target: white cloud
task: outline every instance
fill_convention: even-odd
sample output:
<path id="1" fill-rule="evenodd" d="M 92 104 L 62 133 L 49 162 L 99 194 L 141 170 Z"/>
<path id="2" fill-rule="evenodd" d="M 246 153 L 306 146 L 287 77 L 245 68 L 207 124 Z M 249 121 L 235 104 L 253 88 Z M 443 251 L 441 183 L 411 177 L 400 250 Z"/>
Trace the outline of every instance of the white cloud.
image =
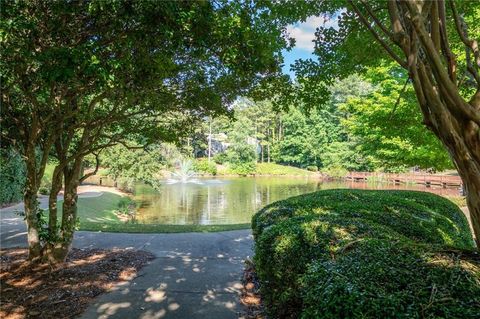
<path id="1" fill-rule="evenodd" d="M 307 18 L 305 22 L 293 25 L 287 26 L 287 32 L 290 36 L 296 40 L 295 47 L 301 49 L 313 52 L 314 48 L 315 32 L 317 28 L 321 26 L 326 27 L 331 27 L 338 28 L 338 21 L 336 18 L 312 16 Z"/>
<path id="2" fill-rule="evenodd" d="M 309 51 L 313 51 L 314 47 L 314 43 L 312 42 L 315 38 L 314 31 L 305 29 L 300 26 L 298 27 L 288 26 L 287 29 L 289 36 L 295 39 L 295 47 L 302 49 L 308 50 Z"/>

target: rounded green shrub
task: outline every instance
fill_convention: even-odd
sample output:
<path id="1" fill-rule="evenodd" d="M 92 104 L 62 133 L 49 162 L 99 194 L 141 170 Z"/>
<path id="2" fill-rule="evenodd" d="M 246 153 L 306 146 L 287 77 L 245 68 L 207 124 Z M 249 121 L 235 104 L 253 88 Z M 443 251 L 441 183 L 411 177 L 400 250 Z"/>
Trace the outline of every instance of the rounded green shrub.
<path id="1" fill-rule="evenodd" d="M 200 159 L 196 159 L 194 163 L 193 168 L 195 172 L 204 173 L 212 175 L 216 175 L 217 173 L 217 167 L 214 161 L 208 161 L 208 159 L 202 159 L 204 158 Z"/>
<path id="2" fill-rule="evenodd" d="M 255 236 L 260 235 L 264 228 L 294 216 L 305 216 L 309 215 L 316 216 L 321 219 L 328 219 L 335 215 L 344 218 L 360 218 L 389 228 L 413 240 L 430 244 L 437 244 L 468 249 L 474 246 L 467 219 L 460 209 L 449 200 L 434 194 L 415 191 L 366 190 L 336 189 L 338 190 L 326 190 L 294 197 L 268 205 L 253 216 L 252 221 L 253 232 Z"/>
<path id="3" fill-rule="evenodd" d="M 458 255 L 434 252 L 417 245 L 413 245 L 400 241 L 389 241 L 374 239 L 367 239 L 357 242 L 345 251 L 337 255 L 335 260 L 319 259 L 310 264 L 305 274 L 299 280 L 303 303 L 300 318 L 450 318 L 477 318 L 480 314 L 480 265 L 460 259 Z"/>
<path id="4" fill-rule="evenodd" d="M 395 191 L 328 190 L 299 196 L 271 204 L 260 211 L 253 217 L 252 224 L 255 240 L 255 262 L 258 275 L 262 283 L 262 296 L 269 314 L 274 318 L 296 317 L 313 318 L 344 318 L 351 317 L 366 318 L 422 316 L 421 307 L 427 307 L 429 299 L 424 299 L 411 304 L 410 293 L 419 285 L 428 290 L 430 285 L 440 286 L 440 278 L 450 276 L 451 268 L 440 267 L 438 276 L 433 271 L 438 268 L 427 267 L 429 255 L 443 249 L 473 249 L 474 245 L 465 216 L 454 204 L 438 196 L 421 192 Z M 355 271 L 340 272 L 333 268 L 320 268 L 339 266 L 341 261 L 348 258 L 358 258 Z M 327 304 L 325 285 L 333 280 L 331 271 L 337 271 L 339 280 L 343 277 L 345 285 L 332 283 L 331 304 Z M 478 293 L 478 279 L 466 274 L 465 281 L 459 281 L 460 286 L 471 292 Z M 355 282 L 354 274 L 359 278 L 363 278 L 365 286 L 359 286 L 358 293 L 363 299 L 349 292 Z M 374 285 L 385 285 L 386 289 L 383 296 L 371 295 L 369 291 L 379 290 Z M 394 280 L 396 275 L 403 276 L 404 285 L 389 280 Z M 420 274 L 434 276 L 432 281 L 422 281 Z M 363 310 L 354 310 L 357 302 L 365 303 Z M 453 308 L 439 313 L 456 313 Z M 403 269 L 395 269 L 401 267 L 403 262 L 409 265 Z M 455 296 L 459 297 L 463 288 L 460 287 Z M 474 280 L 472 285 L 465 286 L 468 280 Z M 389 253 L 396 254 L 389 260 Z M 321 313 L 329 307 L 329 312 Z M 429 306 L 428 311 L 436 308 Z M 325 303 L 318 302 L 323 298 Z"/>

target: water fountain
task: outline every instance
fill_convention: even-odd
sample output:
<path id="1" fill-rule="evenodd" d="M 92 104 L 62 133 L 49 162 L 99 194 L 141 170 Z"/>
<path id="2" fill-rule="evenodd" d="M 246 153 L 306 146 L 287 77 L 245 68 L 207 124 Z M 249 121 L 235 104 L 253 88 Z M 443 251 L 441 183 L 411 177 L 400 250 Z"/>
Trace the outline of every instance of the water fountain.
<path id="1" fill-rule="evenodd" d="M 168 179 L 167 178 L 166 184 L 188 183 L 199 184 L 204 184 L 199 180 L 194 178 L 195 176 L 195 172 L 193 168 L 193 162 L 190 160 L 183 160 L 179 162 L 179 165 L 175 172 L 171 173 L 172 177 Z"/>

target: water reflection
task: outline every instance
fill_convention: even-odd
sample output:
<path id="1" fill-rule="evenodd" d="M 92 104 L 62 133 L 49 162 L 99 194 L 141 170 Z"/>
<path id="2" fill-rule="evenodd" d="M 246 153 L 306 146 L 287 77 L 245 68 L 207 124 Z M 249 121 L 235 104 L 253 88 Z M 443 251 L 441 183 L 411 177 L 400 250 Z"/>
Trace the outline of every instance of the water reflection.
<path id="1" fill-rule="evenodd" d="M 374 184 L 354 182 L 323 182 L 317 179 L 312 179 L 277 177 L 260 177 L 255 178 L 231 178 L 202 180 L 202 183 L 195 184 L 191 183 L 163 184 L 156 190 L 146 185 L 136 185 L 135 196 L 140 205 L 136 219 L 138 223 L 155 224 L 222 224 L 249 223 L 252 215 L 261 208 L 272 202 L 293 196 L 311 192 L 321 189 L 346 188 L 375 189 L 412 189 L 428 191 L 444 195 L 454 196 L 459 194 L 458 189 L 429 188 L 419 185 L 398 185 Z"/>

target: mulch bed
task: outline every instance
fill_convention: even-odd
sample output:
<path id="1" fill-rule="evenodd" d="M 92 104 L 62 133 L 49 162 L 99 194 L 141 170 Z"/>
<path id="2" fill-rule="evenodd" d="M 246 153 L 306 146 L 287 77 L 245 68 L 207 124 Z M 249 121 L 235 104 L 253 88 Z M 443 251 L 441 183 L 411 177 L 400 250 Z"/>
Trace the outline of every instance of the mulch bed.
<path id="1" fill-rule="evenodd" d="M 21 318 L 73 318 L 82 313 L 97 296 L 107 291 L 119 283 L 133 279 L 141 268 L 155 257 L 149 252 L 124 249 L 109 250 L 91 249 L 72 249 L 65 264 L 55 270 L 48 265 L 30 266 L 27 261 L 27 250 L 18 248 L 0 250 L 0 281 L 1 285 L 0 296 L 0 318 L 16 319 Z"/>
<path id="2" fill-rule="evenodd" d="M 241 315 L 241 319 L 265 319 L 264 309 L 260 294 L 259 293 L 260 284 L 258 278 L 256 274 L 254 265 L 251 260 L 247 259 L 245 262 L 245 267 L 243 276 L 242 281 L 243 287 L 240 299 L 241 303 L 244 305 L 245 311 Z"/>

